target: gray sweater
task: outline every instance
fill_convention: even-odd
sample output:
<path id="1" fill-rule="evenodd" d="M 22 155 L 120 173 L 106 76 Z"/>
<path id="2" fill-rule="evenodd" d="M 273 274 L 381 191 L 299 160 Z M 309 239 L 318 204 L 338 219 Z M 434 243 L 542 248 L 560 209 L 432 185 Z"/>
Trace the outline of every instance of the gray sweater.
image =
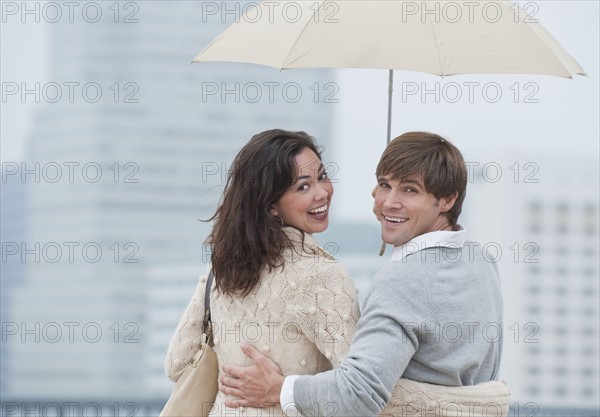
<path id="1" fill-rule="evenodd" d="M 376 275 L 370 287 L 356 333 L 347 356 L 340 368 L 308 377 L 299 377 L 294 383 L 294 398 L 297 408 L 303 415 L 352 416 L 377 416 L 390 399 L 395 386 L 401 377 L 434 384 L 453 386 L 471 385 L 496 379 L 500 365 L 502 342 L 502 298 L 497 267 L 489 255 L 482 253 L 481 246 L 467 243 L 462 247 L 429 247 L 392 262 Z"/>

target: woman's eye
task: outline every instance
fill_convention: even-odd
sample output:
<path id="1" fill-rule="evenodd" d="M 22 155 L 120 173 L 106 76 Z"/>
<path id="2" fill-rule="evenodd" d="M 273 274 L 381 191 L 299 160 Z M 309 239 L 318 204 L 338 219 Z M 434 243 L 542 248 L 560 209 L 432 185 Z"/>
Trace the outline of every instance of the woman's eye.
<path id="1" fill-rule="evenodd" d="M 416 191 L 417 190 L 411 187 L 409 187 L 405 189 L 405 191 L 411 193 L 415 193 Z"/>
<path id="2" fill-rule="evenodd" d="M 321 173 L 319 177 L 319 181 L 325 180 L 328 176 L 327 171 L 326 173 L 325 171 Z"/>
<path id="3" fill-rule="evenodd" d="M 304 191 L 308 189 L 309 187 L 309 185 L 307 184 L 303 184 L 298 187 L 299 192 L 300 191 Z"/>

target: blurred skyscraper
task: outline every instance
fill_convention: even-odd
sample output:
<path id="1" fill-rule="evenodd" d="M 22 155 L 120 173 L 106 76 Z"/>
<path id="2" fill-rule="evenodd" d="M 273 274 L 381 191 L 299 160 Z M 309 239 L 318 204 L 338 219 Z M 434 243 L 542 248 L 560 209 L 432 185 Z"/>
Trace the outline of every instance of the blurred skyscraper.
<path id="1" fill-rule="evenodd" d="M 30 83 L 28 99 L 38 98 L 42 103 L 28 147 L 28 156 L 18 175 L 26 184 L 30 207 L 25 223 L 28 232 L 14 257 L 26 272 L 8 272 L 23 283 L 4 295 L 12 300 L 2 304 L 3 312 L 3 371 L 2 398 L 138 398 L 168 392 L 169 385 L 159 381 L 167 343 L 192 293 L 207 256 L 202 245 L 210 226 L 197 220 L 210 218 L 221 193 L 229 164 L 237 151 L 256 132 L 275 127 L 310 132 L 327 148 L 330 142 L 336 86 L 332 70 L 303 70 L 284 72 L 252 65 L 218 64 L 189 64 L 193 56 L 235 18 L 236 8 L 231 2 L 210 4 L 229 8 L 229 13 L 206 8 L 204 2 L 172 1 L 158 2 L 99 3 L 104 17 L 94 24 L 78 17 L 48 25 L 50 59 L 49 83 L 37 87 Z"/>
<path id="2" fill-rule="evenodd" d="M 598 166 L 593 157 L 581 155 L 563 159 L 557 156 L 538 153 L 535 158 L 517 154 L 500 155 L 496 161 L 473 162 L 465 211 L 470 237 L 479 244 L 474 250 L 482 250 L 486 245 L 491 254 L 498 257 L 505 302 L 504 347 L 501 378 L 508 382 L 512 396 L 514 413 L 533 413 L 538 408 L 599 410 L 599 303 L 599 183 Z M 565 166 L 563 160 L 576 161 Z"/>
<path id="3" fill-rule="evenodd" d="M 2 170 L 2 177 L 0 185 L 0 232 L 2 248 L 2 261 L 0 265 L 0 316 L 4 322 L 8 316 L 13 302 L 11 296 L 15 287 L 25 285 L 25 268 L 19 256 L 12 256 L 20 250 L 20 243 L 26 239 L 26 221 L 28 212 L 27 198 L 24 185 L 19 176 L 10 175 L 16 167 L 12 166 Z M 2 360 L 0 364 L 0 386 L 8 390 L 11 382 L 7 377 L 8 360 L 11 356 L 11 348 L 16 347 L 1 343 L 0 349 Z M 3 324 L 2 334 L 4 337 L 5 329 Z"/>
<path id="4" fill-rule="evenodd" d="M 3 2 L 48 12 L 40 22 L 48 30 L 49 82 L 38 86 L 12 79 L 21 90 L 17 98 L 41 102 L 24 165 L 2 185 L 2 243 L 19 242 L 19 248 L 3 246 L 1 307 L 2 323 L 1 398 L 37 401 L 42 398 L 69 401 L 98 398 L 113 401 L 165 397 L 171 386 L 162 372 L 164 350 L 208 257 L 202 243 L 210 227 L 196 219 L 208 219 L 216 205 L 231 158 L 253 133 L 269 128 L 305 129 L 329 149 L 337 87 L 332 71 L 295 70 L 282 72 L 250 65 L 220 64 L 189 64 L 192 57 L 252 2 L 80 2 L 71 24 L 66 2 Z M 581 164 L 562 165 L 562 157 L 531 161 L 522 155 L 504 155 L 500 179 L 492 162 L 483 176 L 484 160 L 473 172 L 462 222 L 468 226 L 470 239 L 501 250 L 500 270 L 505 292 L 505 334 L 502 378 L 508 381 L 515 402 L 511 415 L 518 416 L 516 402 L 524 415 L 549 415 L 535 412 L 534 406 L 598 410 L 598 157 L 580 157 Z M 389 261 L 389 252 L 379 259 L 378 226 L 332 223 L 332 228 L 317 239 L 349 268 L 362 295 L 378 266 Z M 60 23 L 49 23 L 55 6 L 62 7 Z M 20 16 L 6 16 L 9 24 L 19 24 Z M 100 7 L 103 14 L 94 24 L 95 7 Z M 87 20 L 82 18 L 82 6 L 87 6 Z M 33 415 L 22 410 L 11 415 Z"/>

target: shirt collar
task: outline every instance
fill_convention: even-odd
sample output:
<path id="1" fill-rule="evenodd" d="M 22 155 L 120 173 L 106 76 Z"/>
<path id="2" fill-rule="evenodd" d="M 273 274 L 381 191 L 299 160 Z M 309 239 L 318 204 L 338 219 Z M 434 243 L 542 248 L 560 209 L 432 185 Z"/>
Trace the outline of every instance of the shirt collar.
<path id="1" fill-rule="evenodd" d="M 391 261 L 396 261 L 405 259 L 408 256 L 421 250 L 433 247 L 438 247 L 459 248 L 463 247 L 466 239 L 466 228 L 458 223 L 452 231 L 434 231 L 417 236 L 408 242 L 402 245 L 394 247 Z"/>

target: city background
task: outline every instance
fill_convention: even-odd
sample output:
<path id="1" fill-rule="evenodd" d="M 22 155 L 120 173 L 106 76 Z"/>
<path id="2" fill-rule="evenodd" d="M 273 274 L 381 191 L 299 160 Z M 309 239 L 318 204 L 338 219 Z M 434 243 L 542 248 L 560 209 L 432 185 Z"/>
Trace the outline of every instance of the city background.
<path id="1" fill-rule="evenodd" d="M 254 133 L 275 127 L 307 131 L 320 142 L 335 189 L 329 230 L 316 238 L 348 268 L 362 297 L 376 271 L 386 262 L 391 251 L 379 258 L 379 227 L 371 212 L 375 165 L 385 146 L 387 72 L 374 70 L 277 70 L 260 66 L 224 63 L 189 64 L 194 54 L 249 8 L 253 2 L 168 1 L 24 2 L 1 1 L 1 236 L 2 248 L 0 309 L 2 329 L 0 376 L 1 416 L 42 415 L 157 415 L 173 387 L 162 370 L 167 345 L 211 253 L 203 243 L 211 224 L 201 221 L 213 215 L 232 158 Z M 592 1 L 518 2 L 539 20 L 585 69 L 588 75 L 571 80 L 538 76 L 464 76 L 447 78 L 397 71 L 394 101 L 393 136 L 409 130 L 428 130 L 447 136 L 463 151 L 469 172 L 468 194 L 461 219 L 471 240 L 498 257 L 505 302 L 504 347 L 501 376 L 510 385 L 512 415 L 598 415 L 599 405 L 599 65 L 599 5 Z"/>

